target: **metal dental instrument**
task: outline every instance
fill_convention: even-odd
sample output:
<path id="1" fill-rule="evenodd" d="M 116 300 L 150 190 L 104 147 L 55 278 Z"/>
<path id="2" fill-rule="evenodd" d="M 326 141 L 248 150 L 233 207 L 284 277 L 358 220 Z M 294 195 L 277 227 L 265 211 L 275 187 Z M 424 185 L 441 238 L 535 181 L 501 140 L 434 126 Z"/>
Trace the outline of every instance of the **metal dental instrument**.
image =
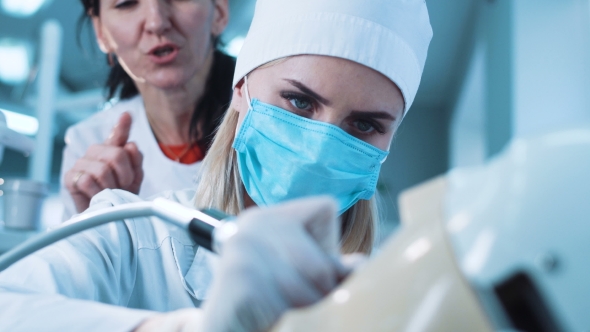
<path id="1" fill-rule="evenodd" d="M 132 203 L 112 207 L 80 215 L 69 220 L 63 226 L 44 234 L 34 237 L 0 256 L 0 272 L 4 270 L 19 260 L 40 249 L 76 233 L 114 221 L 119 221 L 130 218 L 155 216 L 167 222 L 186 230 L 197 244 L 210 251 L 218 253 L 222 250 L 223 243 L 237 232 L 237 225 L 229 220 L 234 218 L 216 210 L 201 210 L 192 209 L 175 202 L 162 198 L 158 198 L 153 201 Z"/>

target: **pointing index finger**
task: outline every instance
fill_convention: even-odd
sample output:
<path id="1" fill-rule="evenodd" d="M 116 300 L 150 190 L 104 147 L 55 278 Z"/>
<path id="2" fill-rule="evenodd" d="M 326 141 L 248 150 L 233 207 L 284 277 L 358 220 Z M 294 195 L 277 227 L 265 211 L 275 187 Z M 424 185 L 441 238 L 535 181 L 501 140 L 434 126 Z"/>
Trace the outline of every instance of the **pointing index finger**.
<path id="1" fill-rule="evenodd" d="M 117 124 L 114 126 L 110 135 L 105 142 L 106 145 L 117 146 L 121 147 L 125 145 L 129 138 L 129 134 L 131 126 L 132 120 L 131 116 L 128 112 L 124 112 L 119 119 Z"/>

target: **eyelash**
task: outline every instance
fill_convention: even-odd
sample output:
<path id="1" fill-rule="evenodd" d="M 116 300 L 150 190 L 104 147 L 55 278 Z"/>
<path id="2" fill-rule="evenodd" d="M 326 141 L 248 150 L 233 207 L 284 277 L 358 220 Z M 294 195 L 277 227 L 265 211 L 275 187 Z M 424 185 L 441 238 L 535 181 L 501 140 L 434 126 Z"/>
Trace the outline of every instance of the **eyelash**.
<path id="1" fill-rule="evenodd" d="M 289 102 L 290 106 L 297 112 L 312 112 L 315 107 L 316 109 L 317 102 L 316 100 L 308 96 L 297 93 L 286 91 L 280 93 L 280 96 Z M 355 123 L 362 121 L 367 123 L 371 126 L 373 130 L 379 134 L 385 134 L 385 131 L 381 124 L 376 121 L 372 119 L 363 118 L 359 117 L 351 121 L 352 125 L 351 126 L 355 128 L 358 133 L 356 136 L 367 136 L 372 135 L 373 131 L 364 132 L 358 129 L 355 125 Z M 296 100 L 302 101 L 309 104 L 312 109 L 310 110 L 306 110 L 295 107 L 291 101 Z"/>
<path id="2" fill-rule="evenodd" d="M 118 9 L 125 9 L 131 7 L 131 6 L 136 4 L 137 1 L 129 0 L 131 1 L 124 1 L 115 5 L 115 8 Z"/>
<path id="3" fill-rule="evenodd" d="M 303 112 L 309 112 L 312 110 L 307 110 L 298 108 L 293 105 L 291 101 L 298 100 L 307 103 L 312 107 L 313 110 L 317 104 L 317 102 L 313 99 L 307 96 L 296 93 L 290 92 L 281 92 L 280 94 L 282 98 L 283 98 L 289 102 L 296 110 L 296 111 Z"/>
<path id="4" fill-rule="evenodd" d="M 385 134 L 385 131 L 382 126 L 378 122 L 371 119 L 361 118 L 357 118 L 352 121 L 353 123 L 360 122 L 360 121 L 368 123 L 373 129 L 373 130 L 379 134 Z M 359 130 L 360 134 L 363 135 L 368 135 L 372 134 L 372 131 L 364 132 Z"/>

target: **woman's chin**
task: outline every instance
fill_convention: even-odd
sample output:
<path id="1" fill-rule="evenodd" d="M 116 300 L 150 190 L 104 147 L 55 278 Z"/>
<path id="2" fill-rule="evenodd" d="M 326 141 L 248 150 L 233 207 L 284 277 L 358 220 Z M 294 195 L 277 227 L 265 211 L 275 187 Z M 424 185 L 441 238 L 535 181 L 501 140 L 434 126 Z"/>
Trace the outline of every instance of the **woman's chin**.
<path id="1" fill-rule="evenodd" d="M 166 90 L 177 89 L 182 88 L 190 81 L 191 77 L 187 76 L 185 72 L 178 72 L 168 71 L 165 73 L 158 73 L 155 75 L 147 75 L 145 78 L 146 83 L 154 87 L 159 89 Z"/>

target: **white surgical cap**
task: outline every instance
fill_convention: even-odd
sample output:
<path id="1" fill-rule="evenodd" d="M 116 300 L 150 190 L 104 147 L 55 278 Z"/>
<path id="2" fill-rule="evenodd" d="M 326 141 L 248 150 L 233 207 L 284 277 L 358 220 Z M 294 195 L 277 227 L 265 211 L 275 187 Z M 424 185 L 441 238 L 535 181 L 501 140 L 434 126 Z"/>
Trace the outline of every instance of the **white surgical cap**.
<path id="1" fill-rule="evenodd" d="M 432 33 L 425 0 L 258 0 L 250 29 L 238 58 L 233 81 L 234 86 L 247 74 L 261 65 L 280 58 L 296 55 L 307 54 L 332 56 L 347 59 L 361 64 L 380 72 L 391 80 L 400 88 L 405 100 L 405 115 L 412 104 L 419 86 Z"/>

